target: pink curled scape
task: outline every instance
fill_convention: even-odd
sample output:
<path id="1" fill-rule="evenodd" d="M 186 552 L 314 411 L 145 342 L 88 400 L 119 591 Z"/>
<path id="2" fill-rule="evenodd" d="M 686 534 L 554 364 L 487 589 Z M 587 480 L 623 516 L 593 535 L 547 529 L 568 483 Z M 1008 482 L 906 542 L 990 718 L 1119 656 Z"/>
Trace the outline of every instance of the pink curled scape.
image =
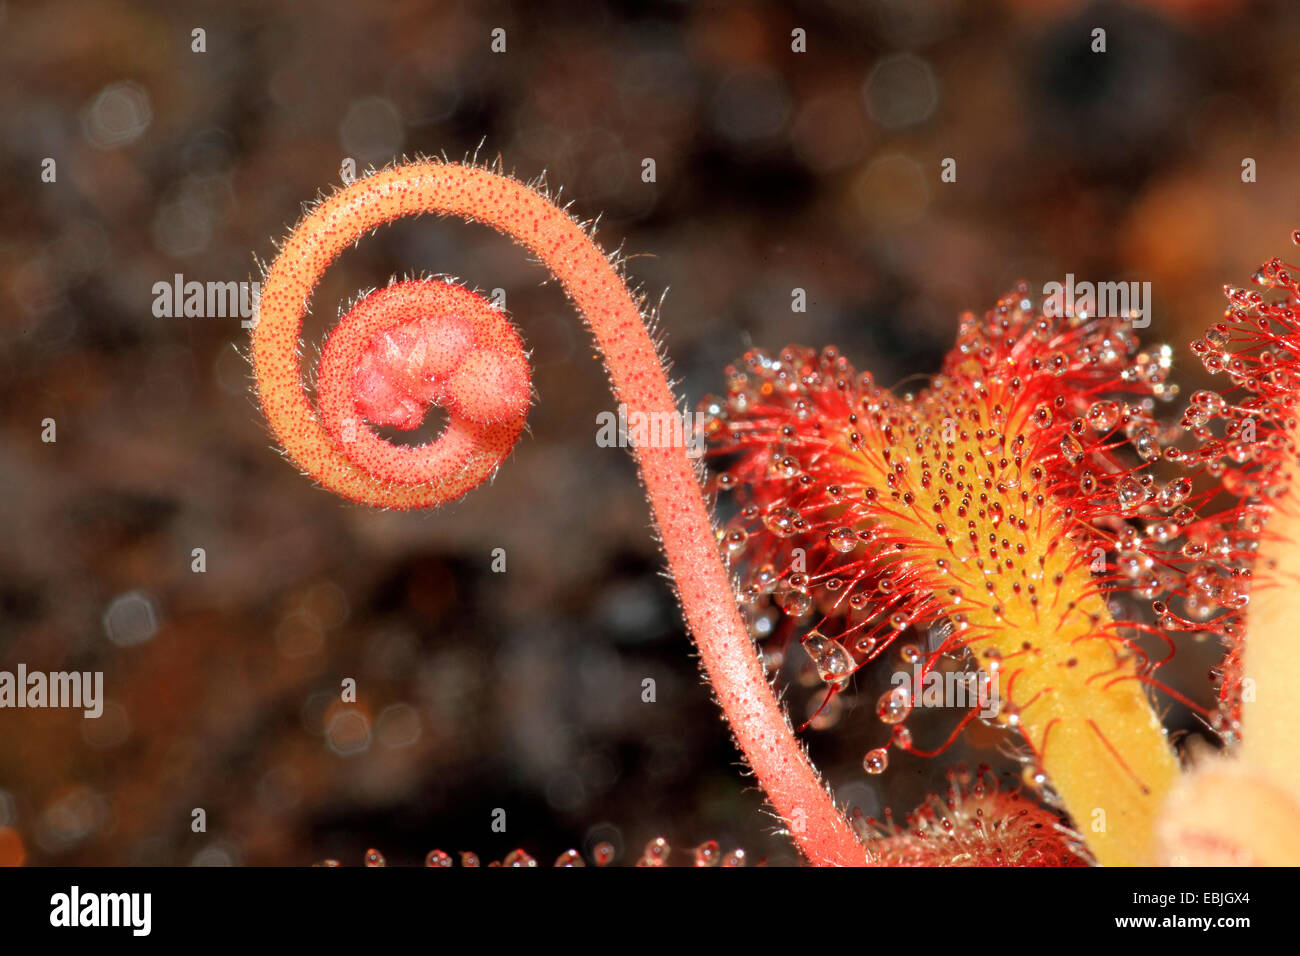
<path id="1" fill-rule="evenodd" d="M 578 222 L 536 190 L 499 172 L 475 166 L 428 161 L 383 170 L 323 199 L 291 232 L 265 279 L 252 351 L 258 394 L 268 423 L 289 457 L 322 486 L 359 503 L 399 509 L 433 507 L 461 496 L 491 476 L 509 453 L 522 429 L 531 391 L 528 366 L 518 335 L 493 307 L 466 289 L 443 281 L 403 281 L 363 298 L 340 320 L 322 355 L 317 383 L 320 408 L 313 408 L 304 387 L 299 349 L 303 316 L 323 272 L 342 251 L 379 226 L 419 213 L 455 216 L 489 225 L 528 250 L 557 278 L 596 339 L 618 403 L 648 415 L 674 415 L 679 410 L 639 307 L 607 256 Z M 806 859 L 818 865 L 869 865 L 870 857 L 818 776 L 776 701 L 736 606 L 731 582 L 719 555 L 717 535 L 685 444 L 635 447 L 636 459 L 683 613 L 712 686 L 739 747 Z M 447 409 L 450 424 L 438 440 L 417 448 L 398 447 L 376 436 L 370 424 L 416 427 L 431 403 Z"/>

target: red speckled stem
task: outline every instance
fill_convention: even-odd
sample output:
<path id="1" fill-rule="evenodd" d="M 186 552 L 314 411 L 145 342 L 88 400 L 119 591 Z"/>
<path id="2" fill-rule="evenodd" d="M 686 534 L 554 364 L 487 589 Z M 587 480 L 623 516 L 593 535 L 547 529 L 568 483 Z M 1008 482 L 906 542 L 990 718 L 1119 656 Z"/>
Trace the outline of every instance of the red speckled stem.
<path id="1" fill-rule="evenodd" d="M 300 326 L 310 296 L 325 269 L 341 251 L 375 228 L 405 216 L 427 213 L 460 216 L 490 225 L 528 249 L 556 276 L 593 333 L 611 379 L 615 398 L 633 412 L 673 414 L 678 408 L 637 305 L 603 252 L 567 213 L 524 184 L 479 167 L 424 162 L 386 170 L 356 183 L 324 201 L 297 226 L 273 265 L 264 286 L 252 347 L 257 383 L 266 418 L 291 458 L 322 484 L 353 499 L 395 508 L 432 506 L 466 491 L 460 483 L 403 485 L 367 473 L 348 458 L 348 447 L 332 441 L 304 392 L 299 357 Z M 684 613 L 709 678 L 738 743 L 768 797 L 810 862 L 825 865 L 869 865 L 868 853 L 836 806 L 796 739 L 771 690 L 735 603 L 731 583 L 719 555 L 714 529 L 686 447 L 640 446 L 634 451 Z M 498 461 L 499 447 L 487 450 Z"/>

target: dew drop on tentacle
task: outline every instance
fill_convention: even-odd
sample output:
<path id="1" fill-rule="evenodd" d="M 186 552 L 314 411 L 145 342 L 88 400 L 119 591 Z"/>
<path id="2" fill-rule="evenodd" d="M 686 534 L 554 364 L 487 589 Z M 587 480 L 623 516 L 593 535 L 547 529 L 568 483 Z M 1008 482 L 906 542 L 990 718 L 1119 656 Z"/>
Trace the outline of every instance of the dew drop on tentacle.
<path id="1" fill-rule="evenodd" d="M 737 848 L 728 852 L 723 858 L 721 866 L 725 868 L 735 868 L 747 866 L 747 852 L 742 848 Z"/>
<path id="2" fill-rule="evenodd" d="M 1121 511 L 1126 513 L 1134 511 L 1146 501 L 1146 491 L 1134 476 L 1125 476 L 1116 486 L 1117 503 Z"/>
<path id="3" fill-rule="evenodd" d="M 863 768 L 868 774 L 877 775 L 884 773 L 888 765 L 888 751 L 884 748 L 874 748 L 865 755 L 863 761 Z"/>
<path id="4" fill-rule="evenodd" d="M 838 553 L 848 553 L 858 546 L 859 542 L 858 535 L 849 527 L 840 526 L 831 531 L 828 536 L 828 542 Z"/>
<path id="5" fill-rule="evenodd" d="M 822 681 L 831 684 L 837 684 L 852 673 L 855 665 L 852 655 L 835 640 L 815 630 L 808 633 L 802 640 L 802 646 L 812 661 Z"/>
<path id="6" fill-rule="evenodd" d="M 721 862 L 719 845 L 716 841 L 710 840 L 695 847 L 693 856 L 695 867 L 711 867 L 716 866 Z"/>
<path id="7" fill-rule="evenodd" d="M 882 694 L 877 703 L 876 711 L 878 719 L 887 724 L 897 724 L 906 719 L 912 708 L 911 691 L 905 686 L 898 686 Z"/>
<path id="8" fill-rule="evenodd" d="M 789 507 L 782 506 L 771 509 L 763 518 L 764 525 L 774 534 L 780 537 L 789 537 L 797 533 L 800 516 L 798 511 Z"/>
<path id="9" fill-rule="evenodd" d="M 637 866 L 654 867 L 666 866 L 671 850 L 671 848 L 666 839 L 661 836 L 650 841 L 646 846 L 641 857 L 637 862 Z"/>
<path id="10" fill-rule="evenodd" d="M 791 617 L 798 618 L 808 613 L 812 607 L 812 598 L 806 593 L 797 589 L 791 588 L 782 594 L 778 602 L 784 612 Z"/>
<path id="11" fill-rule="evenodd" d="M 506 867 L 521 868 L 534 868 L 538 866 L 537 860 L 521 849 L 515 849 L 508 854 L 502 862 L 502 866 Z"/>
<path id="12" fill-rule="evenodd" d="M 1098 433 L 1104 434 L 1109 432 L 1118 424 L 1120 416 L 1119 405 L 1113 401 L 1106 400 L 1093 403 L 1089 408 L 1087 414 L 1087 424 Z"/>
<path id="13" fill-rule="evenodd" d="M 1084 454 L 1084 449 L 1082 445 L 1076 437 L 1068 433 L 1062 437 L 1060 444 L 1060 451 L 1062 456 L 1071 466 L 1077 465 L 1083 460 Z"/>

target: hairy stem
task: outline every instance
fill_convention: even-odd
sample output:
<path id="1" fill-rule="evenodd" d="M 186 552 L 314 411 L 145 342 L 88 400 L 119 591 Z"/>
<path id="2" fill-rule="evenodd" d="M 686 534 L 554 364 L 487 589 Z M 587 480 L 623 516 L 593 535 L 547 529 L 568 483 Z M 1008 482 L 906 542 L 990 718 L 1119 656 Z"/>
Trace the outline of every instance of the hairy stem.
<path id="1" fill-rule="evenodd" d="M 518 181 L 478 167 L 428 162 L 389 169 L 357 182 L 323 202 L 300 223 L 281 250 L 265 282 L 252 349 L 259 394 L 269 424 L 292 459 L 325 486 L 360 501 L 396 508 L 432 506 L 461 494 L 478 481 L 454 480 L 459 470 L 447 473 L 445 482 L 405 485 L 368 472 L 349 457 L 349 447 L 334 441 L 305 395 L 298 352 L 303 314 L 319 278 L 339 253 L 375 228 L 406 216 L 428 213 L 459 216 L 487 224 L 519 243 L 541 260 L 562 285 L 591 330 L 608 371 L 616 399 L 632 411 L 655 415 L 676 413 L 677 405 L 638 307 L 611 263 L 578 223 L 543 196 Z M 686 448 L 638 446 L 635 455 L 683 611 L 708 676 L 740 748 L 804 855 L 816 865 L 865 865 L 867 852 L 819 779 L 772 694 L 734 600 L 731 583 L 719 557 L 713 525 Z M 500 459 L 502 436 L 490 437 L 482 456 L 490 463 Z"/>

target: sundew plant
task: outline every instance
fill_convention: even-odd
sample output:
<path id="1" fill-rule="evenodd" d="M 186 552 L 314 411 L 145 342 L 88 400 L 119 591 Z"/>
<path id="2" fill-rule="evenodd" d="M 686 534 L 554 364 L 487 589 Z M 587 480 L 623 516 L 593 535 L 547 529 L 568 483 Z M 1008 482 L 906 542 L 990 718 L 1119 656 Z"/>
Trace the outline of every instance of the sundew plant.
<path id="1" fill-rule="evenodd" d="M 330 262 L 377 228 L 411 215 L 446 215 L 484 223 L 513 239 L 552 273 L 587 326 L 626 416 L 678 420 L 684 427 L 644 433 L 633 449 L 673 587 L 711 689 L 747 767 L 806 862 L 817 865 L 1135 865 L 1189 862 L 1296 863 L 1296 777 L 1286 737 L 1295 664 L 1287 648 L 1296 556 L 1291 486 L 1300 347 L 1300 278 L 1279 258 L 1262 265 L 1247 288 L 1226 287 L 1226 311 L 1190 349 L 1223 384 L 1184 397 L 1171 377 L 1173 346 L 1140 341 L 1136 310 L 1116 314 L 1094 291 L 1039 297 L 1025 283 L 954 322 L 955 345 L 927 383 L 886 389 L 829 343 L 751 350 L 719 373 L 720 393 L 700 400 L 697 418 L 670 385 L 644 300 L 627 289 L 621 264 L 596 245 L 591 227 L 498 167 L 421 160 L 378 170 L 320 200 L 291 231 L 266 275 L 251 351 L 260 406 L 286 457 L 323 488 L 362 504 L 391 509 L 431 508 L 462 496 L 506 466 L 533 397 L 522 335 L 486 298 L 444 277 L 404 279 L 358 298 L 328 336 L 315 375 L 315 401 L 305 387 L 301 322 Z M 863 754 L 863 772 L 887 783 L 893 751 L 939 759 L 975 723 L 999 728 L 1023 768 L 1022 785 L 1001 784 L 989 768 L 951 767 L 949 789 L 903 815 L 876 820 L 839 803 L 820 777 L 784 707 L 774 671 L 789 654 L 805 654 L 824 690 L 823 707 L 874 668 L 906 666 L 916 678 L 886 690 L 873 707 L 879 742 Z M 1162 681 L 1162 667 L 1191 641 L 1217 645 L 1222 659 L 1207 676 L 1218 704 L 1207 709 Z M 944 737 L 923 740 L 908 721 L 935 687 L 975 689 Z M 1185 754 L 1166 728 L 1159 698 L 1194 709 L 1221 752 Z M 413 447 L 385 441 L 376 428 L 416 429 L 432 405 L 446 410 L 449 424 L 434 442 Z M 710 445 L 709 471 L 702 475 L 690 451 L 691 421 Z M 692 857 L 698 865 L 745 862 L 706 843 Z M 659 866 L 671 852 L 668 838 L 650 844 L 640 862 Z M 451 854 L 436 850 L 429 865 L 451 865 Z M 522 848 L 505 865 L 534 863 Z M 718 495 L 735 515 L 715 516 Z M 583 863 L 573 850 L 556 865 Z"/>
<path id="2" fill-rule="evenodd" d="M 669 913 L 716 922 L 716 913 L 656 873 L 652 892 L 626 892 L 633 869 L 756 869 L 770 900 L 762 925 L 804 926 L 821 868 L 902 868 L 869 928 L 949 939 L 1065 936 L 1096 927 L 1244 928 L 1282 900 L 1267 872 L 1197 873 L 1180 868 L 1300 866 L 1300 485 L 1300 4 L 1292 0 L 434 0 L 256 3 L 0 0 L 0 882 L 0 925 L 125 931 L 123 898 L 158 937 L 269 924 L 296 940 L 379 924 L 546 937 L 550 920 L 603 940 L 598 918 L 677 942 Z M 624 872 L 509 877 L 505 896 L 426 868 L 583 868 Z M 970 868 L 993 868 L 966 920 L 926 921 L 920 902 L 956 896 Z M 474 918 L 495 898 L 504 926 Z M 833 898 L 850 913 L 856 882 Z"/>

